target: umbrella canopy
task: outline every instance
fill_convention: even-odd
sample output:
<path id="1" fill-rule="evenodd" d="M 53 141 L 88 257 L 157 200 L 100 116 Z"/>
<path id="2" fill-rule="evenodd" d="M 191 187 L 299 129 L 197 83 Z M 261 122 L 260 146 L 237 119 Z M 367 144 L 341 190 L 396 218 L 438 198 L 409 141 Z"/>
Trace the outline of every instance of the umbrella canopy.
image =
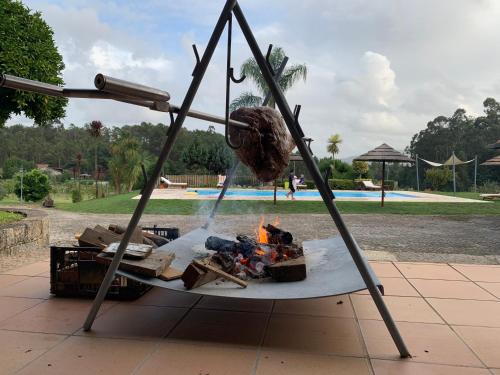
<path id="1" fill-rule="evenodd" d="M 497 140 L 496 142 L 490 145 L 488 145 L 488 148 L 495 149 L 500 149 L 500 140 Z"/>
<path id="2" fill-rule="evenodd" d="M 481 164 L 481 165 L 490 166 L 499 166 L 500 168 L 500 155 L 497 156 L 492 158 L 482 163 Z"/>
<path id="3" fill-rule="evenodd" d="M 403 154 L 399 152 L 390 146 L 385 143 L 368 152 L 354 159 L 355 160 L 367 161 L 386 162 L 414 162 L 414 160 Z"/>
<path id="4" fill-rule="evenodd" d="M 383 144 L 368 152 L 354 159 L 356 161 L 367 161 L 382 162 L 381 205 L 384 206 L 385 190 L 384 184 L 385 182 L 385 162 L 406 162 L 410 163 L 414 162 L 414 160 L 403 154 L 399 152 L 390 146 L 383 142 Z"/>

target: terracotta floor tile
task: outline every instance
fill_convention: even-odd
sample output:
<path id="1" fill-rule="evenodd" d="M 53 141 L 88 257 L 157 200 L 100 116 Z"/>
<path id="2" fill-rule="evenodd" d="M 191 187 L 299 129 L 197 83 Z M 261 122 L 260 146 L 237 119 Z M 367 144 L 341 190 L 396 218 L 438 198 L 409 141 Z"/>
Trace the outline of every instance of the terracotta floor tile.
<path id="1" fill-rule="evenodd" d="M 20 297 L 31 298 L 44 298 L 46 299 L 50 297 L 50 280 L 45 277 L 29 277 L 24 280 L 18 282 L 14 284 L 9 285 L 0 289 L 0 296 Z"/>
<path id="2" fill-rule="evenodd" d="M 177 343 L 161 343 L 156 352 L 144 363 L 136 374 L 139 375 L 175 374 L 190 375 L 199 375 L 212 374 L 222 375 L 245 374 L 251 374 L 257 355 L 257 349 L 243 349 L 220 345 L 193 345 Z"/>
<path id="3" fill-rule="evenodd" d="M 91 301 L 86 300 L 84 301 L 80 300 L 60 299 L 52 298 L 41 303 L 10 318 L 5 320 L 0 323 L 0 328 L 19 331 L 64 334 L 71 334 L 78 330 L 83 324 L 91 305 Z M 105 302 L 102 307 L 100 313 L 106 311 L 113 303 L 109 302 Z"/>
<path id="4" fill-rule="evenodd" d="M 500 328 L 493 328 L 462 326 L 453 326 L 453 328 L 464 340 L 467 344 L 488 367 L 495 367 L 500 368 Z"/>
<path id="5" fill-rule="evenodd" d="M 148 305 L 152 306 L 173 307 L 191 307 L 199 298 L 199 296 L 194 294 L 175 291 L 157 287 L 155 287 L 144 295 L 138 299 L 129 303 L 135 305 Z"/>
<path id="6" fill-rule="evenodd" d="M 19 374 L 28 375 L 28 374 L 39 375 L 47 374 L 54 375 L 81 375 L 95 374 L 118 375 L 131 374 L 134 369 L 139 365 L 154 348 L 156 344 L 149 342 L 141 342 L 130 340 L 124 340 L 102 339 L 73 336 L 69 338 L 52 350 L 43 355 L 23 369 Z"/>
<path id="7" fill-rule="evenodd" d="M 500 369 L 491 369 L 489 370 L 493 373 L 491 374 L 500 375 Z"/>
<path id="8" fill-rule="evenodd" d="M 12 374 L 56 345 L 67 336 L 41 334 L 36 333 L 13 332 L 0 330 L 0 375 Z"/>
<path id="9" fill-rule="evenodd" d="M 202 343 L 209 342 L 247 346 L 256 346 L 260 344 L 263 335 L 267 320 L 268 314 L 261 313 L 239 312 L 203 309 L 193 309 L 179 325 L 174 330 L 168 338 L 174 339 L 194 341 Z"/>
<path id="10" fill-rule="evenodd" d="M 477 358 L 451 329 L 446 325 L 419 323 L 398 322 L 397 326 L 413 358 L 406 360 L 410 361 L 453 365 L 483 367 L 481 363 Z M 361 320 L 360 325 L 369 354 L 371 358 L 384 359 L 395 359 L 399 358 L 399 354 L 390 335 L 383 321 L 367 320 Z"/>
<path id="11" fill-rule="evenodd" d="M 386 296 L 384 299 L 394 320 L 399 321 L 430 323 L 444 323 L 443 321 L 424 300 L 423 298 L 413 297 L 404 297 Z M 355 311 L 359 319 L 369 319 L 382 320 L 382 319 L 370 295 L 352 295 L 351 297 Z"/>
<path id="12" fill-rule="evenodd" d="M 497 300 L 494 296 L 489 293 L 470 281 L 433 280 L 415 279 L 411 279 L 409 280 L 418 291 L 425 297 L 451 298 L 458 299 L 490 300 Z"/>
<path id="13" fill-rule="evenodd" d="M 482 282 L 477 282 L 477 284 L 495 296 L 500 299 L 500 283 Z"/>
<path id="14" fill-rule="evenodd" d="M 376 275 L 380 278 L 381 277 L 399 277 L 399 278 L 403 277 L 403 276 L 394 265 L 393 263 L 389 262 L 369 262 Z"/>
<path id="15" fill-rule="evenodd" d="M 473 281 L 494 282 L 500 282 L 500 266 L 476 265 L 462 265 L 454 264 L 453 267 L 460 272 Z"/>
<path id="16" fill-rule="evenodd" d="M 44 301 L 40 299 L 27 298 L 11 297 L 0 297 L 0 322 L 5 320 L 18 314 Z"/>
<path id="17" fill-rule="evenodd" d="M 288 300 L 276 301 L 275 306 L 273 311 L 276 313 L 293 314 L 307 315 L 324 316 L 348 318 L 353 318 L 354 316 L 352 306 L 348 295 L 341 295 L 343 296 L 296 300 Z"/>
<path id="18" fill-rule="evenodd" d="M 367 359 L 363 358 L 345 357 L 307 354 L 303 353 L 275 351 L 262 351 L 256 373 L 256 375 L 302 375 L 306 374 L 315 375 L 366 375 L 371 374 Z"/>
<path id="19" fill-rule="evenodd" d="M 467 300 L 445 299 L 441 299 L 427 298 L 428 302 L 432 305 L 448 324 L 459 325 L 485 326 L 492 327 L 500 327 L 500 301 L 479 301 Z"/>
<path id="20" fill-rule="evenodd" d="M 490 375 L 490 373 L 487 369 L 481 368 L 463 367 L 443 365 L 419 363 L 403 360 L 392 361 L 386 360 L 371 360 L 375 375 L 453 375 Z"/>
<path id="21" fill-rule="evenodd" d="M 50 263 L 47 261 L 42 261 L 27 265 L 26 265 L 16 269 L 3 272 L 5 274 L 15 275 L 34 276 L 50 271 Z"/>
<path id="22" fill-rule="evenodd" d="M 382 284 L 384 288 L 384 296 L 415 296 L 419 297 L 420 295 L 416 290 L 406 279 L 402 278 L 391 278 L 379 277 L 379 279 Z M 356 294 L 362 294 L 367 295 L 369 294 L 368 290 L 364 290 L 359 292 L 356 292 Z"/>
<path id="23" fill-rule="evenodd" d="M 102 337 L 142 339 L 162 338 L 175 326 L 188 309 L 181 308 L 150 306 L 143 306 L 127 304 L 120 304 L 111 308 L 96 319 L 90 332 L 84 332 L 81 330 L 76 334 L 91 337 Z"/>
<path id="24" fill-rule="evenodd" d="M 26 279 L 27 278 L 26 276 L 12 275 L 0 275 L 0 288 L 2 288 L 16 283 Z"/>
<path id="25" fill-rule="evenodd" d="M 425 263 L 395 263 L 396 266 L 406 278 L 432 279 L 447 280 L 468 280 L 458 272 L 452 267 L 447 264 Z"/>
<path id="26" fill-rule="evenodd" d="M 264 346 L 278 350 L 292 350 L 303 351 L 318 354 L 336 354 L 361 356 L 365 355 L 356 321 L 353 319 L 294 315 L 284 314 L 273 314 L 271 318 L 264 343 Z"/>
<path id="27" fill-rule="evenodd" d="M 271 300 L 239 299 L 241 298 L 228 298 L 208 296 L 204 296 L 201 300 L 196 306 L 196 308 L 212 309 L 221 310 L 227 310 L 249 312 L 260 312 L 267 313 L 271 312 L 273 301 Z"/>

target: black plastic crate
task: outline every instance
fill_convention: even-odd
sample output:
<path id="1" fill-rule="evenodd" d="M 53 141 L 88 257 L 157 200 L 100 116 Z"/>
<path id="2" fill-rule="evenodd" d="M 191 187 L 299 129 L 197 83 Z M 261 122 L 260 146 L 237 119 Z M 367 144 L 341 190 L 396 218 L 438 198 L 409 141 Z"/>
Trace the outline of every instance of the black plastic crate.
<path id="1" fill-rule="evenodd" d="M 156 225 L 152 226 L 154 227 L 142 227 L 142 231 L 147 231 L 159 236 L 161 236 L 168 239 L 169 240 L 173 240 L 178 238 L 179 236 L 179 228 L 175 227 L 159 227 Z"/>
<path id="2" fill-rule="evenodd" d="M 66 247 L 50 246 L 50 290 L 53 295 L 64 297 L 82 297 L 91 298 L 96 296 L 107 269 L 107 266 L 96 262 L 95 258 L 101 250 L 96 247 Z M 127 278 L 123 276 L 116 275 L 108 291 L 106 298 L 110 299 L 125 300 L 130 300 L 135 299 L 141 296 L 152 288 L 150 285 L 144 284 Z"/>

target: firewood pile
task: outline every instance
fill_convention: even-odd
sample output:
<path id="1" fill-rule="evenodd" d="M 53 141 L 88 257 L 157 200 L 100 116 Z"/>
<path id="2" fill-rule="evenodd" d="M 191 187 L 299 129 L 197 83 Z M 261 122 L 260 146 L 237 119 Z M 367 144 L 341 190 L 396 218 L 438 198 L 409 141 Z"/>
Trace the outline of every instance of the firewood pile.
<path id="1" fill-rule="evenodd" d="M 169 253 L 156 251 L 157 248 L 170 242 L 170 239 L 142 229 L 141 227 L 137 227 L 134 232 L 127 247 L 122 260 L 119 265 L 119 269 L 148 277 L 157 277 L 167 281 L 179 278 L 183 272 L 170 266 L 175 257 L 174 253 Z M 95 258 L 96 263 L 107 265 L 110 264 L 117 250 L 126 228 L 111 223 L 108 228 L 98 225 L 93 228 L 86 228 L 82 234 L 76 236 L 80 247 L 96 247 L 102 250 Z"/>
<path id="2" fill-rule="evenodd" d="M 306 279 L 306 267 L 303 248 L 294 242 L 292 234 L 279 228 L 275 225 L 269 224 L 264 227 L 262 219 L 255 238 L 244 235 L 237 235 L 236 241 L 228 240 L 214 236 L 207 237 L 205 244 L 205 249 L 213 251 L 210 255 L 200 259 L 195 259 L 187 267 L 182 275 L 184 286 L 188 289 L 192 289 L 221 278 L 246 288 L 248 280 L 270 278 L 278 282 L 285 282 L 300 281 Z"/>

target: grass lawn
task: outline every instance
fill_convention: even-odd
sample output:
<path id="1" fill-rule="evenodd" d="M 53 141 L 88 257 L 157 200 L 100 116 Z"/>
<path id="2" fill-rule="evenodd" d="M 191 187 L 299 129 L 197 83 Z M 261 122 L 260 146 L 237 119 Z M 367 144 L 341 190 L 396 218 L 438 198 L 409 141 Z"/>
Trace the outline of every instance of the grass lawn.
<path id="1" fill-rule="evenodd" d="M 459 198 L 465 198 L 469 199 L 482 200 L 481 196 L 480 198 L 480 193 L 476 192 L 458 192 L 455 194 L 452 192 L 444 192 L 434 191 L 430 193 L 433 194 L 443 195 L 450 196 L 455 196 Z"/>
<path id="2" fill-rule="evenodd" d="M 361 214 L 394 214 L 417 215 L 500 215 L 500 201 L 485 203 L 427 203 L 405 202 L 386 202 L 384 208 L 380 207 L 380 202 L 354 202 L 340 201 L 336 203 L 342 213 Z M 271 213 L 284 214 L 307 213 L 328 213 L 322 201 L 278 201 L 275 207 L 271 201 L 226 200 L 222 202 L 219 212 L 223 214 Z M 94 213 L 116 213 L 131 214 L 139 201 L 130 199 L 138 194 L 137 192 L 126 194 L 96 200 L 89 200 L 77 203 L 60 203 L 56 201 L 57 208 L 73 212 Z M 175 215 L 208 214 L 216 201 L 186 200 L 150 200 L 144 213 L 151 214 L 171 214 Z"/>
<path id="3" fill-rule="evenodd" d="M 23 217 L 22 215 L 15 213 L 10 212 L 0 211 L 0 225 L 2 225 L 14 222 L 22 219 Z"/>

